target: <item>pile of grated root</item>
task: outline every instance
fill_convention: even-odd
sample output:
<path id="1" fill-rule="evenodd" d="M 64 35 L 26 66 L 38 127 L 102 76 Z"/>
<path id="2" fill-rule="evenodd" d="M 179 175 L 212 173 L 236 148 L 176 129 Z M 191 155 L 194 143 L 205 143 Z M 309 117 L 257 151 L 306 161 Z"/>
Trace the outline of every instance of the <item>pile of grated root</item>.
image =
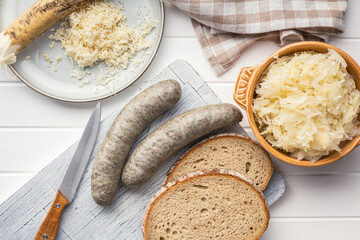
<path id="1" fill-rule="evenodd" d="M 152 30 L 155 26 L 146 18 L 145 24 L 142 25 L 140 31 L 127 26 L 126 22 L 126 18 L 123 12 L 123 7 L 110 2 L 106 0 L 96 0 L 89 3 L 79 10 L 69 15 L 54 34 L 50 35 L 49 38 L 60 42 L 66 53 L 71 59 L 75 61 L 80 68 L 92 67 L 99 62 L 103 61 L 111 68 L 118 69 L 119 67 L 126 69 L 132 58 L 139 51 L 152 47 L 151 41 L 144 39 Z"/>

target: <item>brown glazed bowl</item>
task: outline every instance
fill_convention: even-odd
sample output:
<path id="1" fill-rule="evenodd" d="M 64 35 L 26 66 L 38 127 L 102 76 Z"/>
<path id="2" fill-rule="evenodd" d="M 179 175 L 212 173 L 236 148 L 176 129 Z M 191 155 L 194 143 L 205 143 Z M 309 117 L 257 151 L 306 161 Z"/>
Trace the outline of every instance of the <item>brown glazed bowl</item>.
<path id="1" fill-rule="evenodd" d="M 254 66 L 242 68 L 237 79 L 233 96 L 235 101 L 246 111 L 250 125 L 257 139 L 264 148 L 275 157 L 282 161 L 293 165 L 307 167 L 313 167 L 325 165 L 335 162 L 349 153 L 357 146 L 360 145 L 360 136 L 355 137 L 353 140 L 344 142 L 342 145 L 342 153 L 334 152 L 322 157 L 317 162 L 313 163 L 307 160 L 302 160 L 300 161 L 292 157 L 287 153 L 272 147 L 263 137 L 257 127 L 252 110 L 252 101 L 254 97 L 255 88 L 262 74 L 270 64 L 276 57 L 280 57 L 302 51 L 314 51 L 322 53 L 326 53 L 329 49 L 333 49 L 339 53 L 345 60 L 347 64 L 347 71 L 353 76 L 356 86 L 360 91 L 360 68 L 353 58 L 343 51 L 331 45 L 322 42 L 306 41 L 288 45 L 275 52 L 260 64 Z"/>

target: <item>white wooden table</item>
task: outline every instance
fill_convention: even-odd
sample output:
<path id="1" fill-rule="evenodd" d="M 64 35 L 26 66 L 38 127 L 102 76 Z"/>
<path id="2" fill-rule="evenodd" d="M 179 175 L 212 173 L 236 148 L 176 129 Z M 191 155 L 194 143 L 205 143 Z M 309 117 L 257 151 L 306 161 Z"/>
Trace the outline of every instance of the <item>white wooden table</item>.
<path id="1" fill-rule="evenodd" d="M 0 69 L 0 204 L 4 201 L 57 156 L 80 137 L 94 104 L 69 104 L 50 99 L 39 94 L 30 89 L 18 80 L 9 78 L 5 73 L 4 69 Z M 271 218 L 268 229 L 261 239 L 268 240 L 295 240 L 299 239 L 316 240 L 360 240 L 360 148 L 353 152 L 343 160 L 328 166 L 317 168 L 300 168 L 276 161 L 275 165 L 283 174 L 286 179 L 288 187 L 284 197 L 270 208 Z M 259 63 L 279 47 L 267 41 L 257 43 L 244 52 L 238 63 L 228 72 L 219 78 L 215 75 L 203 55 L 189 19 L 169 3 L 165 3 L 166 7 L 166 23 L 164 36 L 160 49 L 149 70 L 144 74 L 143 78 L 152 78 L 171 62 L 180 58 L 186 60 L 194 67 L 220 98 L 225 102 L 234 103 L 232 97 L 235 80 L 240 67 Z M 344 34 L 331 38 L 330 43 L 348 52 L 354 59 L 360 63 L 360 33 L 359 29 L 360 19 L 360 1 L 354 0 L 349 0 L 349 6 L 346 16 L 346 29 Z M 103 117 L 114 110 L 122 100 L 117 95 L 103 102 Z M 248 122 L 246 117 L 241 125 L 251 134 Z"/>

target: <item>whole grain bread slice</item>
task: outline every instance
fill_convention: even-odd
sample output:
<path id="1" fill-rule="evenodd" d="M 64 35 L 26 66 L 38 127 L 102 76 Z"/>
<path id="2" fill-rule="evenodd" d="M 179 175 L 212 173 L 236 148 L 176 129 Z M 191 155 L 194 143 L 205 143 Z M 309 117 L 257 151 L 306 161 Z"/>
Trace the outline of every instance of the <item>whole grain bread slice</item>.
<path id="1" fill-rule="evenodd" d="M 259 239 L 266 229 L 268 225 L 269 217 L 269 212 L 265 201 L 261 191 L 242 175 L 233 171 L 219 170 L 199 171 L 182 177 L 176 181 L 169 183 L 156 194 L 146 209 L 143 221 L 143 235 L 145 240 L 173 240 L 177 239 L 196 240 L 206 240 L 210 239 L 219 240 L 227 240 L 231 239 L 242 240 L 252 240 Z"/>
<path id="2" fill-rule="evenodd" d="M 252 181 L 257 186 L 262 190 L 265 189 L 273 173 L 273 163 L 268 153 L 260 146 L 252 140 L 239 134 L 228 133 L 226 134 L 219 134 L 206 139 L 192 147 L 184 154 L 170 171 L 164 183 L 164 185 L 179 178 L 179 177 L 198 170 L 215 169 L 231 169 L 244 175 Z"/>

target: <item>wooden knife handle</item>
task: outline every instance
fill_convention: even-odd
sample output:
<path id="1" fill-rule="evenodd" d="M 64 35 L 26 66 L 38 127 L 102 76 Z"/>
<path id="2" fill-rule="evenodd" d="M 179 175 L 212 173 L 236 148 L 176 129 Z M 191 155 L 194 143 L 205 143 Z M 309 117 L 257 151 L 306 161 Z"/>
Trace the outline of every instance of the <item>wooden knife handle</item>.
<path id="1" fill-rule="evenodd" d="M 64 208 L 64 207 L 70 203 L 64 195 L 59 191 L 58 191 L 56 195 L 55 199 L 51 206 L 47 215 L 36 235 L 34 240 L 51 240 L 55 239 L 60 223 L 61 215 Z"/>

